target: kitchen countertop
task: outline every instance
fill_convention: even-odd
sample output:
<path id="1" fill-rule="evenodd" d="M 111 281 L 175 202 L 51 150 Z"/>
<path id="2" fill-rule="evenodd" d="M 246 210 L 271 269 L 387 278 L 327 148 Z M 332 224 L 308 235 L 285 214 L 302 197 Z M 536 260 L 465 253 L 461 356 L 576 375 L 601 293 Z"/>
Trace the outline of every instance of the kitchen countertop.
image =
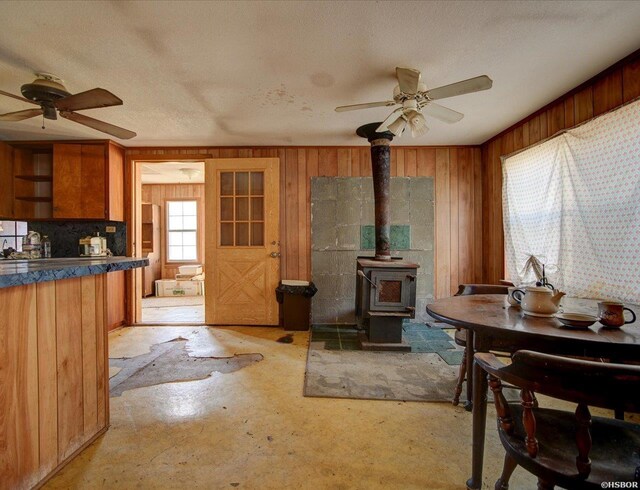
<path id="1" fill-rule="evenodd" d="M 81 257 L 79 258 L 63 258 L 20 260 L 0 260 L 0 288 L 4 288 L 41 282 L 51 281 L 126 270 L 148 266 L 150 261 L 145 258 L 123 257 Z"/>

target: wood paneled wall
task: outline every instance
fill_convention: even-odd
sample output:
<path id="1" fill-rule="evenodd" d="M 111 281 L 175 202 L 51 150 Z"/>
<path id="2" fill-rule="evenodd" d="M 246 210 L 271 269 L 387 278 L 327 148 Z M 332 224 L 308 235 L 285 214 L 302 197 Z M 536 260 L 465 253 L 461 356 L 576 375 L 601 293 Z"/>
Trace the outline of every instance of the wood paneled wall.
<path id="1" fill-rule="evenodd" d="M 108 307 L 107 312 L 107 329 L 110 331 L 122 326 L 126 323 L 126 281 L 125 277 L 126 271 L 114 271 L 106 274 L 106 295 Z"/>
<path id="2" fill-rule="evenodd" d="M 175 199 L 195 199 L 199 201 L 198 214 L 198 226 L 200 231 L 198 235 L 199 247 L 199 257 L 198 262 L 204 265 L 205 224 L 204 207 L 204 184 L 146 184 L 142 186 L 142 200 L 147 203 L 156 204 L 160 207 L 160 249 L 162 269 L 161 277 L 164 279 L 174 279 L 180 264 L 166 262 L 166 212 L 165 201 Z"/>
<path id="3" fill-rule="evenodd" d="M 483 267 L 483 282 L 496 283 L 504 276 L 504 249 L 502 211 L 502 170 L 500 157 L 532 145 L 553 135 L 557 132 L 578 125 L 640 96 L 640 50 L 593 78 L 489 140 L 482 145 L 483 177 L 483 206 L 482 217 L 484 262 Z"/>
<path id="4" fill-rule="evenodd" d="M 434 178 L 436 199 L 435 278 L 436 297 L 445 297 L 454 293 L 461 282 L 479 282 L 482 277 L 483 242 L 482 237 L 482 180 L 480 147 L 392 147 L 392 176 L 429 176 Z M 191 158 L 227 158 L 278 157 L 280 161 L 280 186 L 281 274 L 283 278 L 309 279 L 311 272 L 310 179 L 315 176 L 371 176 L 370 146 L 355 147 L 280 147 L 274 148 L 252 147 L 219 148 L 215 147 L 195 148 L 158 147 L 152 148 L 128 148 L 127 161 L 150 159 L 159 160 L 164 156 Z M 150 197 L 147 202 L 157 202 Z"/>
<path id="5" fill-rule="evenodd" d="M 109 400 L 105 292 L 105 274 L 101 274 L 0 289 L 0 489 L 31 489 L 50 476 L 106 429 L 109 423 Z"/>

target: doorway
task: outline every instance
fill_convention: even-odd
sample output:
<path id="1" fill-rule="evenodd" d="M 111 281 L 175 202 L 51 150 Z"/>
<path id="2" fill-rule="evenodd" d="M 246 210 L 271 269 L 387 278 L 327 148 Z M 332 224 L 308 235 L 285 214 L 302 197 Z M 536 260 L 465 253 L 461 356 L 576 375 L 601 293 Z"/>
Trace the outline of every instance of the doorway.
<path id="1" fill-rule="evenodd" d="M 205 225 L 204 177 L 204 161 L 186 160 L 146 161 L 135 161 L 136 178 L 134 206 L 137 219 L 134 226 L 134 239 L 139 251 L 138 255 L 149 259 L 150 265 L 144 268 L 135 282 L 135 323 L 143 325 L 204 325 L 204 280 L 206 268 L 204 261 Z"/>
<path id="2" fill-rule="evenodd" d="M 130 253 L 136 256 L 150 256 L 150 275 L 138 269 L 130 276 L 129 312 L 131 325 L 279 325 L 278 306 L 274 293 L 280 278 L 279 204 L 280 192 L 279 158 L 244 158 L 212 159 L 206 153 L 201 156 L 171 155 L 144 155 L 130 159 L 131 230 Z M 172 185 L 176 192 L 161 192 L 161 185 Z M 170 282 L 185 279 L 196 282 L 176 285 Z M 159 250 L 149 241 L 161 243 Z M 172 173 L 174 177 L 162 176 Z"/>

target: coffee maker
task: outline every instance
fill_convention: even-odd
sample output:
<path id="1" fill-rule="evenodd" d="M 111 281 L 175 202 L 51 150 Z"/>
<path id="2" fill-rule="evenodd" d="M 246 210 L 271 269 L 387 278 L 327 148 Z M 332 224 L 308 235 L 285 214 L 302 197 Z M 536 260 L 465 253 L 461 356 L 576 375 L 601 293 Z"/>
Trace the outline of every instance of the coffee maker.
<path id="1" fill-rule="evenodd" d="M 102 236 L 97 232 L 92 236 L 88 236 L 84 237 L 79 240 L 79 254 L 81 257 L 86 256 L 108 256 L 108 251 L 107 246 L 106 237 Z"/>

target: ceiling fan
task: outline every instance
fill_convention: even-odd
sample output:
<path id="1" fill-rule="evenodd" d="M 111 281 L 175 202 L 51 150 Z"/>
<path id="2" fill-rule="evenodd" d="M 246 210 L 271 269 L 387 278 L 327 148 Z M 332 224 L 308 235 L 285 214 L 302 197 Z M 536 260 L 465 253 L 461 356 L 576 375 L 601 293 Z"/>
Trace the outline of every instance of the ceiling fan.
<path id="1" fill-rule="evenodd" d="M 37 78 L 31 83 L 20 86 L 23 97 L 0 90 L 0 94 L 9 97 L 39 106 L 39 108 L 23 110 L 0 115 L 0 122 L 5 121 L 11 122 L 24 120 L 42 115 L 45 119 L 56 120 L 58 112 L 64 118 L 122 139 L 129 139 L 136 136 L 135 132 L 119 127 L 75 112 L 73 111 L 121 105 L 123 101 L 107 90 L 98 88 L 75 94 L 70 94 L 66 89 L 59 78 L 47 73 L 36 73 Z"/>
<path id="2" fill-rule="evenodd" d="M 432 101 L 490 89 L 493 82 L 488 76 L 484 75 L 436 88 L 427 90 L 426 85 L 421 82 L 421 74 L 419 70 L 408 68 L 396 67 L 396 75 L 398 83 L 393 92 L 393 100 L 342 106 L 336 107 L 335 111 L 340 112 L 386 106 L 390 107 L 398 104 L 402 106 L 393 111 L 380 125 L 377 129 L 378 132 L 391 131 L 395 136 L 400 136 L 408 126 L 411 130 L 412 136 L 416 137 L 425 134 L 428 129 L 424 114 L 448 123 L 454 123 L 460 121 L 465 115 L 436 103 Z"/>

